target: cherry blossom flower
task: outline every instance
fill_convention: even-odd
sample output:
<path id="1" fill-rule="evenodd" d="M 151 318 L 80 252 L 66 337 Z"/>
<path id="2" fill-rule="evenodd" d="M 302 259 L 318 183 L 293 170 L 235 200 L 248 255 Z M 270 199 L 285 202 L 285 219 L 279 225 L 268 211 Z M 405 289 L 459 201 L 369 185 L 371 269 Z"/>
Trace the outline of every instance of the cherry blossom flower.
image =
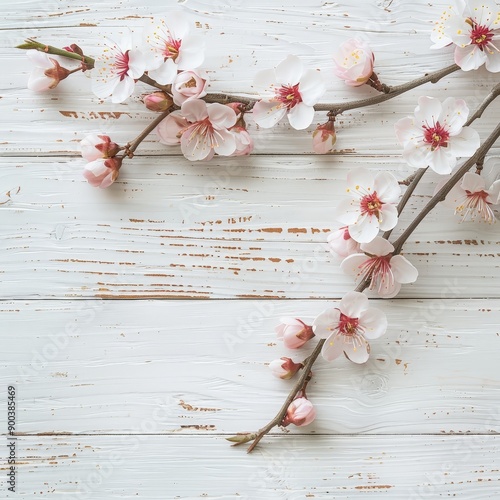
<path id="1" fill-rule="evenodd" d="M 319 125 L 313 133 L 313 149 L 315 153 L 320 154 L 325 154 L 330 153 L 334 150 L 334 146 L 336 142 L 336 134 L 334 126 L 334 121 L 330 120 L 325 123 L 321 125 Z"/>
<path id="2" fill-rule="evenodd" d="M 115 158 L 106 158 L 97 159 L 87 164 L 84 169 L 83 175 L 91 185 L 95 187 L 106 188 L 115 182 L 118 177 L 120 166 L 121 168 L 122 158 L 113 157 Z"/>
<path id="3" fill-rule="evenodd" d="M 360 247 L 360 243 L 354 240 L 351 236 L 349 232 L 348 226 L 343 226 L 336 231 L 332 232 L 328 235 L 327 241 L 329 245 L 331 252 L 340 257 L 344 258 L 354 253 L 359 253 Z"/>
<path id="4" fill-rule="evenodd" d="M 474 70 L 485 64 L 487 70 L 494 72 L 500 72 L 500 8 L 494 0 L 459 0 L 449 4 L 436 24 L 430 39 L 434 42 L 433 48 L 440 48 L 452 43 L 456 45 L 454 54 L 455 62 L 465 71 Z"/>
<path id="5" fill-rule="evenodd" d="M 448 194 L 443 202 L 447 206 L 449 206 L 455 210 L 455 214 L 462 216 L 462 222 L 468 219 L 473 220 L 478 218 L 490 223 L 496 222 L 495 214 L 492 206 L 500 203 L 500 179 L 493 182 L 489 189 L 486 189 L 486 180 L 484 176 L 469 172 L 467 172 L 459 183 L 456 184 Z M 443 186 L 447 179 L 436 186 L 436 193 Z"/>
<path id="6" fill-rule="evenodd" d="M 232 156 L 241 156 L 248 155 L 252 152 L 254 147 L 254 143 L 252 138 L 245 127 L 234 125 L 230 130 L 234 137 L 236 142 L 236 148 Z"/>
<path id="7" fill-rule="evenodd" d="M 172 95 L 175 104 L 180 106 L 187 100 L 204 97 L 207 93 L 206 89 L 208 85 L 208 77 L 204 74 L 193 70 L 191 71 L 183 71 L 177 75 L 172 85 Z"/>
<path id="8" fill-rule="evenodd" d="M 347 177 L 347 192 L 352 198 L 341 200 L 336 209 L 336 218 L 341 224 L 346 224 L 351 238 L 360 243 L 372 241 L 377 235 L 379 230 L 386 231 L 395 228 L 398 218 L 398 212 L 395 204 L 398 200 L 401 193 L 401 189 L 396 178 L 390 172 L 380 172 L 375 174 L 365 168 L 361 167 L 350 172 Z"/>
<path id="9" fill-rule="evenodd" d="M 80 142 L 81 156 L 89 162 L 102 158 L 110 158 L 115 156 L 119 152 L 120 148 L 117 144 L 112 141 L 109 136 L 92 134 L 87 136 Z"/>
<path id="10" fill-rule="evenodd" d="M 307 128 L 312 122 L 314 115 L 314 106 L 319 100 L 325 91 L 325 85 L 319 72 L 311 69 L 306 70 L 298 57 L 290 55 L 274 69 L 260 71 L 256 76 L 254 83 L 255 88 L 260 92 L 263 99 L 255 104 L 253 108 L 253 116 L 256 123 L 263 128 L 271 128 L 286 115 L 291 126 L 298 130 Z"/>
<path id="11" fill-rule="evenodd" d="M 50 57 L 45 53 L 34 49 L 26 51 L 26 54 L 30 61 L 34 66 L 28 81 L 28 88 L 33 91 L 38 92 L 48 91 L 55 88 L 61 80 L 65 79 L 70 74 L 70 70 L 62 67 L 54 56 Z"/>
<path id="12" fill-rule="evenodd" d="M 286 426 L 293 424 L 297 426 L 306 426 L 313 422 L 316 417 L 316 410 L 310 401 L 303 396 L 292 401 L 288 408 L 287 413 L 281 425 Z"/>
<path id="13" fill-rule="evenodd" d="M 171 107 L 173 103 L 173 99 L 169 95 L 161 91 L 157 91 L 147 95 L 143 97 L 143 101 L 147 109 L 157 112 L 162 112 L 167 111 Z"/>
<path id="14" fill-rule="evenodd" d="M 313 324 L 314 333 L 320 338 L 326 339 L 322 349 L 322 355 L 328 361 L 332 361 L 344 353 L 347 358 L 356 363 L 364 363 L 369 359 L 370 347 L 367 340 L 375 339 L 384 334 L 387 328 L 387 319 L 384 313 L 378 309 L 369 307 L 368 298 L 362 293 L 351 291 L 344 296 L 337 307 L 333 307 L 320 314 L 315 320 Z"/>
<path id="15" fill-rule="evenodd" d="M 271 369 L 272 373 L 275 377 L 280 378 L 286 380 L 290 379 L 296 374 L 298 370 L 302 368 L 302 363 L 294 363 L 293 360 L 287 357 L 282 357 L 282 358 L 274 360 L 269 364 L 269 368 Z"/>
<path id="16" fill-rule="evenodd" d="M 225 156 L 230 156 L 236 150 L 236 141 L 234 135 L 228 130 L 236 123 L 236 115 L 232 109 L 224 105 L 217 103 L 208 104 L 199 99 L 186 100 L 182 105 L 180 113 L 174 112 L 166 117 L 156 129 L 162 143 L 169 145 L 181 144 L 181 150 L 186 158 L 193 161 L 210 160 L 215 153 Z"/>
<path id="17" fill-rule="evenodd" d="M 356 39 L 349 39 L 340 45 L 338 49 L 334 54 L 333 58 L 334 64 L 334 72 L 337 77 L 343 80 L 348 86 L 360 86 L 368 82 L 373 73 L 374 56 L 369 46 L 363 41 Z"/>
<path id="18" fill-rule="evenodd" d="M 341 268 L 346 274 L 355 275 L 359 280 L 370 279 L 370 289 L 375 289 L 380 297 L 387 298 L 391 298 L 397 295 L 401 288 L 401 284 L 412 283 L 418 278 L 418 270 L 404 257 L 400 255 L 393 255 L 394 250 L 394 246 L 384 238 L 380 237 L 376 237 L 373 241 L 361 244 L 360 249 L 362 253 L 357 253 L 346 257 L 341 264 Z"/>
<path id="19" fill-rule="evenodd" d="M 288 317 L 284 317 L 280 319 L 281 322 L 275 329 L 278 339 L 283 340 L 285 347 L 292 349 L 296 349 L 301 347 L 314 336 L 314 334 L 311 326 L 307 325 L 299 319 Z"/>
<path id="20" fill-rule="evenodd" d="M 480 142 L 479 134 L 473 129 L 469 127 L 463 127 L 470 112 L 464 100 L 448 97 L 442 104 L 438 99 L 424 96 L 419 98 L 418 103 L 413 117 L 407 117 L 400 120 L 395 124 L 396 135 L 403 148 L 403 157 L 410 166 L 416 168 L 424 168 L 429 166 L 436 172 L 440 174 L 449 174 L 456 165 L 458 157 L 470 157 L 479 146 Z"/>
<path id="21" fill-rule="evenodd" d="M 163 18 L 153 18 L 146 26 L 144 32 L 146 67 L 149 76 L 161 84 L 171 84 L 174 80 L 178 71 L 191 70 L 198 68 L 203 62 L 205 45 L 204 40 L 201 36 L 189 33 L 189 24 L 185 16 L 180 12 L 171 12 Z"/>
<path id="22" fill-rule="evenodd" d="M 143 75 L 145 68 L 144 58 L 140 51 L 132 48 L 132 39 L 130 34 L 127 34 L 119 45 L 109 39 L 107 46 L 96 60 L 92 74 L 92 90 L 97 97 L 106 98 L 110 96 L 113 103 L 120 103 L 124 101 L 132 95 L 135 85 L 136 80 Z"/>

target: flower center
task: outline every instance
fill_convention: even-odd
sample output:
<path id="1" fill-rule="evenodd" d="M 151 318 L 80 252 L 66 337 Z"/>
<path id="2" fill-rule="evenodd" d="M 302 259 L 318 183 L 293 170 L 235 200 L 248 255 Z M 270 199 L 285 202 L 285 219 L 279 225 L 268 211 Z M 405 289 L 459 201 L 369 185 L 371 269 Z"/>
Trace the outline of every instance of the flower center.
<path id="1" fill-rule="evenodd" d="M 282 86 L 275 90 L 277 100 L 286 106 L 287 109 L 291 109 L 302 101 L 301 95 L 299 91 L 299 84 L 292 86 Z"/>
<path id="2" fill-rule="evenodd" d="M 179 55 L 182 40 L 169 37 L 165 42 L 165 45 L 163 51 L 163 55 L 165 60 L 171 58 L 175 62 Z"/>
<path id="3" fill-rule="evenodd" d="M 456 207 L 455 213 L 458 213 L 463 216 L 463 222 L 469 217 L 473 221 L 477 215 L 486 222 L 491 223 L 495 221 L 495 216 L 490 203 L 486 200 L 489 195 L 485 190 L 473 192 L 466 191 L 467 197 L 463 204 Z"/>
<path id="4" fill-rule="evenodd" d="M 351 318 L 341 313 L 339 323 L 337 328 L 340 334 L 345 335 L 351 337 L 358 333 L 359 318 Z"/>
<path id="5" fill-rule="evenodd" d="M 379 219 L 379 213 L 381 208 L 383 204 L 378 197 L 376 192 L 372 193 L 373 194 L 366 195 L 362 197 L 360 203 L 361 211 L 362 215 L 367 214 L 371 216 L 375 216 Z"/>
<path id="6" fill-rule="evenodd" d="M 127 75 L 129 68 L 129 52 L 128 50 L 124 53 L 120 52 L 116 55 L 115 60 L 115 66 L 117 75 L 120 77 L 121 82 Z"/>
<path id="7" fill-rule="evenodd" d="M 191 88 L 196 87 L 196 81 L 193 77 L 182 85 L 184 86 L 182 87 L 187 88 Z"/>
<path id="8" fill-rule="evenodd" d="M 215 130 L 209 118 L 208 117 L 200 121 L 194 123 L 179 132 L 180 137 L 185 133 L 189 133 L 188 140 L 189 142 L 196 141 L 195 148 L 196 149 L 203 147 L 203 143 L 208 143 L 211 150 L 219 147 L 219 141 L 224 142 L 223 138 L 219 132 Z"/>
<path id="9" fill-rule="evenodd" d="M 448 131 L 438 122 L 432 127 L 423 125 L 424 135 L 424 142 L 431 145 L 432 152 L 440 147 L 448 147 L 448 140 L 450 135 Z"/>
<path id="10" fill-rule="evenodd" d="M 370 280 L 370 289 L 377 287 L 378 291 L 382 292 L 384 288 L 393 287 L 395 281 L 390 262 L 393 254 L 389 254 L 384 256 L 370 256 L 359 268 L 359 275 L 364 279 Z"/>
<path id="11" fill-rule="evenodd" d="M 479 25 L 474 21 L 468 18 L 467 23 L 471 25 L 472 29 L 471 28 L 470 35 L 471 43 L 478 46 L 483 51 L 484 47 L 490 43 L 493 37 L 493 32 L 489 28 L 485 26 Z"/>

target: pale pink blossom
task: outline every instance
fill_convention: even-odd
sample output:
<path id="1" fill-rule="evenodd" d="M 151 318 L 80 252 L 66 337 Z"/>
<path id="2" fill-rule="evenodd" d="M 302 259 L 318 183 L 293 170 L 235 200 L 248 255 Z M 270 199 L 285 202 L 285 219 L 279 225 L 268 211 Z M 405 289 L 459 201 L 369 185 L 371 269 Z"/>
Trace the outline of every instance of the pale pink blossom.
<path id="1" fill-rule="evenodd" d="M 447 6 L 439 20 L 435 23 L 435 27 L 431 35 L 431 39 L 434 43 L 433 48 L 440 48 L 452 44 L 456 45 L 454 54 L 455 62 L 465 71 L 474 70 L 485 64 L 487 70 L 494 72 L 500 72 L 500 8 L 495 0 L 460 0 L 452 1 Z"/>
<path id="2" fill-rule="evenodd" d="M 89 162 L 102 158 L 110 158 L 115 156 L 119 152 L 120 148 L 117 144 L 112 141 L 108 135 L 102 135 L 90 134 L 83 139 L 80 143 L 80 149 L 83 158 Z"/>
<path id="3" fill-rule="evenodd" d="M 314 106 L 319 100 L 325 91 L 325 86 L 321 75 L 318 71 L 304 68 L 303 64 L 298 57 L 290 55 L 274 69 L 260 71 L 255 77 L 254 86 L 263 98 L 253 106 L 253 116 L 256 123 L 263 128 L 271 128 L 286 115 L 291 126 L 298 130 L 307 128 L 312 122 L 314 115 Z"/>
<path id="4" fill-rule="evenodd" d="M 41 92 L 53 89 L 58 85 L 60 81 L 66 78 L 70 73 L 70 71 L 60 65 L 58 60 L 55 56 L 50 56 L 43 52 L 34 49 L 26 51 L 26 54 L 30 61 L 34 66 L 30 75 L 27 86 L 31 90 L 37 92 Z"/>
<path id="5" fill-rule="evenodd" d="M 231 128 L 230 131 L 234 136 L 236 143 L 236 148 L 232 156 L 241 156 L 248 155 L 252 152 L 254 147 L 254 143 L 252 138 L 245 127 L 240 126 L 236 125 Z"/>
<path id="6" fill-rule="evenodd" d="M 165 119 L 161 121 L 156 130 L 160 143 L 171 146 L 180 145 L 182 133 L 188 128 L 190 124 L 186 118 L 182 114 L 181 110 L 177 110 L 170 113 Z"/>
<path id="7" fill-rule="evenodd" d="M 500 204 L 500 179 L 493 182 L 488 190 L 486 187 L 486 180 L 484 176 L 469 172 L 467 172 L 459 183 L 456 184 L 448 194 L 442 204 L 454 208 L 455 214 L 462 216 L 462 222 L 468 219 L 473 220 L 477 218 L 489 223 L 495 223 L 496 219 L 493 206 Z M 437 186 L 436 192 L 443 186 L 447 179 Z"/>
<path id="8" fill-rule="evenodd" d="M 424 168 L 429 167 L 439 174 L 449 174 L 456 165 L 458 157 L 468 157 L 473 155 L 480 143 L 479 135 L 474 129 L 464 126 L 470 111 L 464 100 L 448 97 L 442 104 L 437 98 L 425 97 L 420 97 L 415 111 L 414 116 L 401 119 L 395 124 L 395 129 L 398 140 L 403 147 L 403 157 L 410 166 L 416 168 Z"/>
<path id="9" fill-rule="evenodd" d="M 293 360 L 287 357 L 282 357 L 282 358 L 274 360 L 268 365 L 272 373 L 275 377 L 280 378 L 286 380 L 290 379 L 296 374 L 298 370 L 302 368 L 302 363 L 294 363 Z"/>
<path id="10" fill-rule="evenodd" d="M 326 339 L 322 349 L 322 355 L 329 362 L 337 358 L 343 353 L 350 360 L 356 363 L 364 363 L 369 359 L 370 347 L 367 340 L 376 339 L 385 333 L 388 324 L 385 314 L 378 309 L 370 307 L 368 299 L 363 293 L 351 291 L 344 296 L 337 307 L 333 307 L 320 314 L 313 323 L 313 331 L 319 338 Z"/>
<path id="11" fill-rule="evenodd" d="M 190 26 L 184 14 L 178 11 L 174 11 L 161 18 L 154 18 L 147 23 L 144 32 L 144 51 L 148 75 L 160 84 L 171 84 L 179 71 L 192 70 L 198 68 L 204 61 L 205 43 L 202 36 L 190 33 Z"/>
<path id="12" fill-rule="evenodd" d="M 120 158 L 115 157 L 113 158 L 105 158 L 97 159 L 87 164 L 84 168 L 83 175 L 90 184 L 95 187 L 106 188 L 115 182 L 118 176 L 122 161 Z"/>
<path id="13" fill-rule="evenodd" d="M 184 71 L 178 74 L 172 84 L 172 94 L 175 105 L 181 106 L 187 100 L 204 97 L 207 93 L 206 89 L 209 81 L 207 76 L 198 71 L 191 70 L 189 71 Z"/>
<path id="14" fill-rule="evenodd" d="M 319 125 L 313 133 L 313 149 L 315 153 L 320 154 L 325 154 L 330 153 L 334 151 L 334 146 L 336 142 L 336 134 L 333 121 L 331 119 L 325 123 L 321 125 Z"/>
<path id="15" fill-rule="evenodd" d="M 118 44 L 110 40 L 107 42 L 107 46 L 97 58 L 92 73 L 92 90 L 97 97 L 106 98 L 110 96 L 113 103 L 121 103 L 131 96 L 134 90 L 136 80 L 140 78 L 144 73 L 145 67 L 144 59 L 142 54 L 139 50 L 133 49 L 131 35 L 129 34 L 123 38 L 122 42 Z"/>
<path id="16" fill-rule="evenodd" d="M 331 252 L 340 257 L 344 258 L 354 253 L 358 253 L 360 248 L 360 243 L 353 239 L 350 235 L 349 230 L 347 226 L 344 226 L 333 232 L 328 235 L 327 240 Z"/>
<path id="17" fill-rule="evenodd" d="M 350 197 L 341 201 L 336 208 L 336 219 L 341 223 L 347 225 L 351 238 L 360 243 L 372 241 L 378 234 L 379 230 L 386 231 L 394 228 L 398 220 L 398 214 L 396 204 L 401 193 L 401 188 L 396 178 L 390 172 L 380 172 L 376 174 L 365 168 L 361 167 L 350 172 L 347 176 L 347 192 Z"/>
<path id="18" fill-rule="evenodd" d="M 374 57 L 373 53 L 369 46 L 363 41 L 356 39 L 349 39 L 340 45 L 333 57 L 334 65 L 334 72 L 337 77 L 343 80 L 347 85 L 354 86 L 360 86 L 368 82 L 373 73 Z"/>
<path id="19" fill-rule="evenodd" d="M 287 413 L 281 425 L 286 426 L 293 423 L 296 426 L 306 426 L 313 422 L 316 416 L 316 410 L 311 402 L 306 397 L 299 397 L 291 402 L 288 408 Z"/>
<path id="20" fill-rule="evenodd" d="M 393 255 L 394 250 L 394 246 L 384 238 L 380 237 L 376 237 L 373 241 L 361 244 L 360 247 L 361 252 L 350 255 L 345 258 L 341 264 L 341 269 L 347 274 L 353 275 L 360 280 L 370 280 L 370 284 L 369 288 L 376 291 L 380 297 L 387 298 L 391 298 L 397 295 L 401 288 L 401 284 L 413 283 L 418 278 L 418 271 L 406 258 L 400 255 Z"/>
<path id="21" fill-rule="evenodd" d="M 173 99 L 169 95 L 164 92 L 160 91 L 156 91 L 143 97 L 143 101 L 147 109 L 157 112 L 162 112 L 167 111 L 171 107 L 173 103 Z"/>
<path id="22" fill-rule="evenodd" d="M 278 339 L 283 340 L 284 344 L 287 348 L 294 349 L 300 348 L 314 336 L 311 326 L 307 325 L 299 319 L 288 317 L 284 317 L 280 319 L 281 322 L 275 329 Z"/>
<path id="23" fill-rule="evenodd" d="M 231 156 L 236 149 L 235 135 L 228 130 L 236 124 L 236 115 L 232 109 L 224 105 L 217 103 L 208 104 L 199 98 L 183 102 L 180 113 L 172 113 L 164 119 L 156 129 L 162 143 L 169 145 L 181 144 L 181 149 L 185 157 L 191 161 L 210 160 L 216 153 L 223 156 Z M 186 126 L 181 128 L 185 119 Z"/>

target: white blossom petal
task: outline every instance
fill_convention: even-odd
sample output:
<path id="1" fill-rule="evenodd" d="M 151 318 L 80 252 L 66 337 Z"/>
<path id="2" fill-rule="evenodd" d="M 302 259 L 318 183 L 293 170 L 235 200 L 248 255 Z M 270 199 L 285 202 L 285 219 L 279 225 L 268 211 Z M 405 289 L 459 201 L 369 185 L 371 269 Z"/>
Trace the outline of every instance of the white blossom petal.
<path id="1" fill-rule="evenodd" d="M 416 281 L 418 276 L 418 270 L 404 257 L 400 255 L 396 255 L 391 258 L 390 264 L 393 274 L 396 281 L 403 284 L 412 283 Z"/>
<path id="2" fill-rule="evenodd" d="M 359 318 L 362 311 L 367 309 L 368 305 L 368 299 L 366 295 L 360 292 L 350 291 L 342 298 L 339 304 L 339 308 L 341 312 L 345 315 L 350 318 Z"/>
<path id="3" fill-rule="evenodd" d="M 386 316 L 384 312 L 376 308 L 370 307 L 363 311 L 362 311 L 359 317 L 359 322 L 364 331 L 363 333 L 364 337 L 370 340 L 378 338 L 383 335 L 386 331 L 388 326 L 388 321 Z"/>
<path id="4" fill-rule="evenodd" d="M 303 73 L 303 64 L 298 57 L 293 55 L 289 55 L 286 59 L 279 64 L 278 65 L 275 70 L 276 80 L 280 85 L 288 85 L 293 86 L 299 83 L 300 80 Z"/>
<path id="5" fill-rule="evenodd" d="M 313 107 L 309 106 L 304 103 L 299 103 L 290 110 L 287 115 L 290 124 L 294 129 L 298 130 L 302 130 L 307 128 L 313 121 L 315 112 Z"/>

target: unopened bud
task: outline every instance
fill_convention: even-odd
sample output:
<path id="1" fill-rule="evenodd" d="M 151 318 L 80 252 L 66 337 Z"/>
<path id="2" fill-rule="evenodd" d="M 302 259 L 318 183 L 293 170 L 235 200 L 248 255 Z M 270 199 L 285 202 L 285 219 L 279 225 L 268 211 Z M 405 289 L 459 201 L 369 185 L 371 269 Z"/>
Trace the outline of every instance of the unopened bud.
<path id="1" fill-rule="evenodd" d="M 165 93 L 161 91 L 157 91 L 147 95 L 143 99 L 144 104 L 149 110 L 158 112 L 162 112 L 166 111 L 173 105 L 173 101 L 172 97 Z"/>
<path id="2" fill-rule="evenodd" d="M 290 379 L 304 366 L 300 363 L 294 363 L 293 360 L 287 357 L 282 357 L 282 358 L 274 360 L 268 365 L 271 370 L 273 375 L 279 378 L 286 380 Z"/>

